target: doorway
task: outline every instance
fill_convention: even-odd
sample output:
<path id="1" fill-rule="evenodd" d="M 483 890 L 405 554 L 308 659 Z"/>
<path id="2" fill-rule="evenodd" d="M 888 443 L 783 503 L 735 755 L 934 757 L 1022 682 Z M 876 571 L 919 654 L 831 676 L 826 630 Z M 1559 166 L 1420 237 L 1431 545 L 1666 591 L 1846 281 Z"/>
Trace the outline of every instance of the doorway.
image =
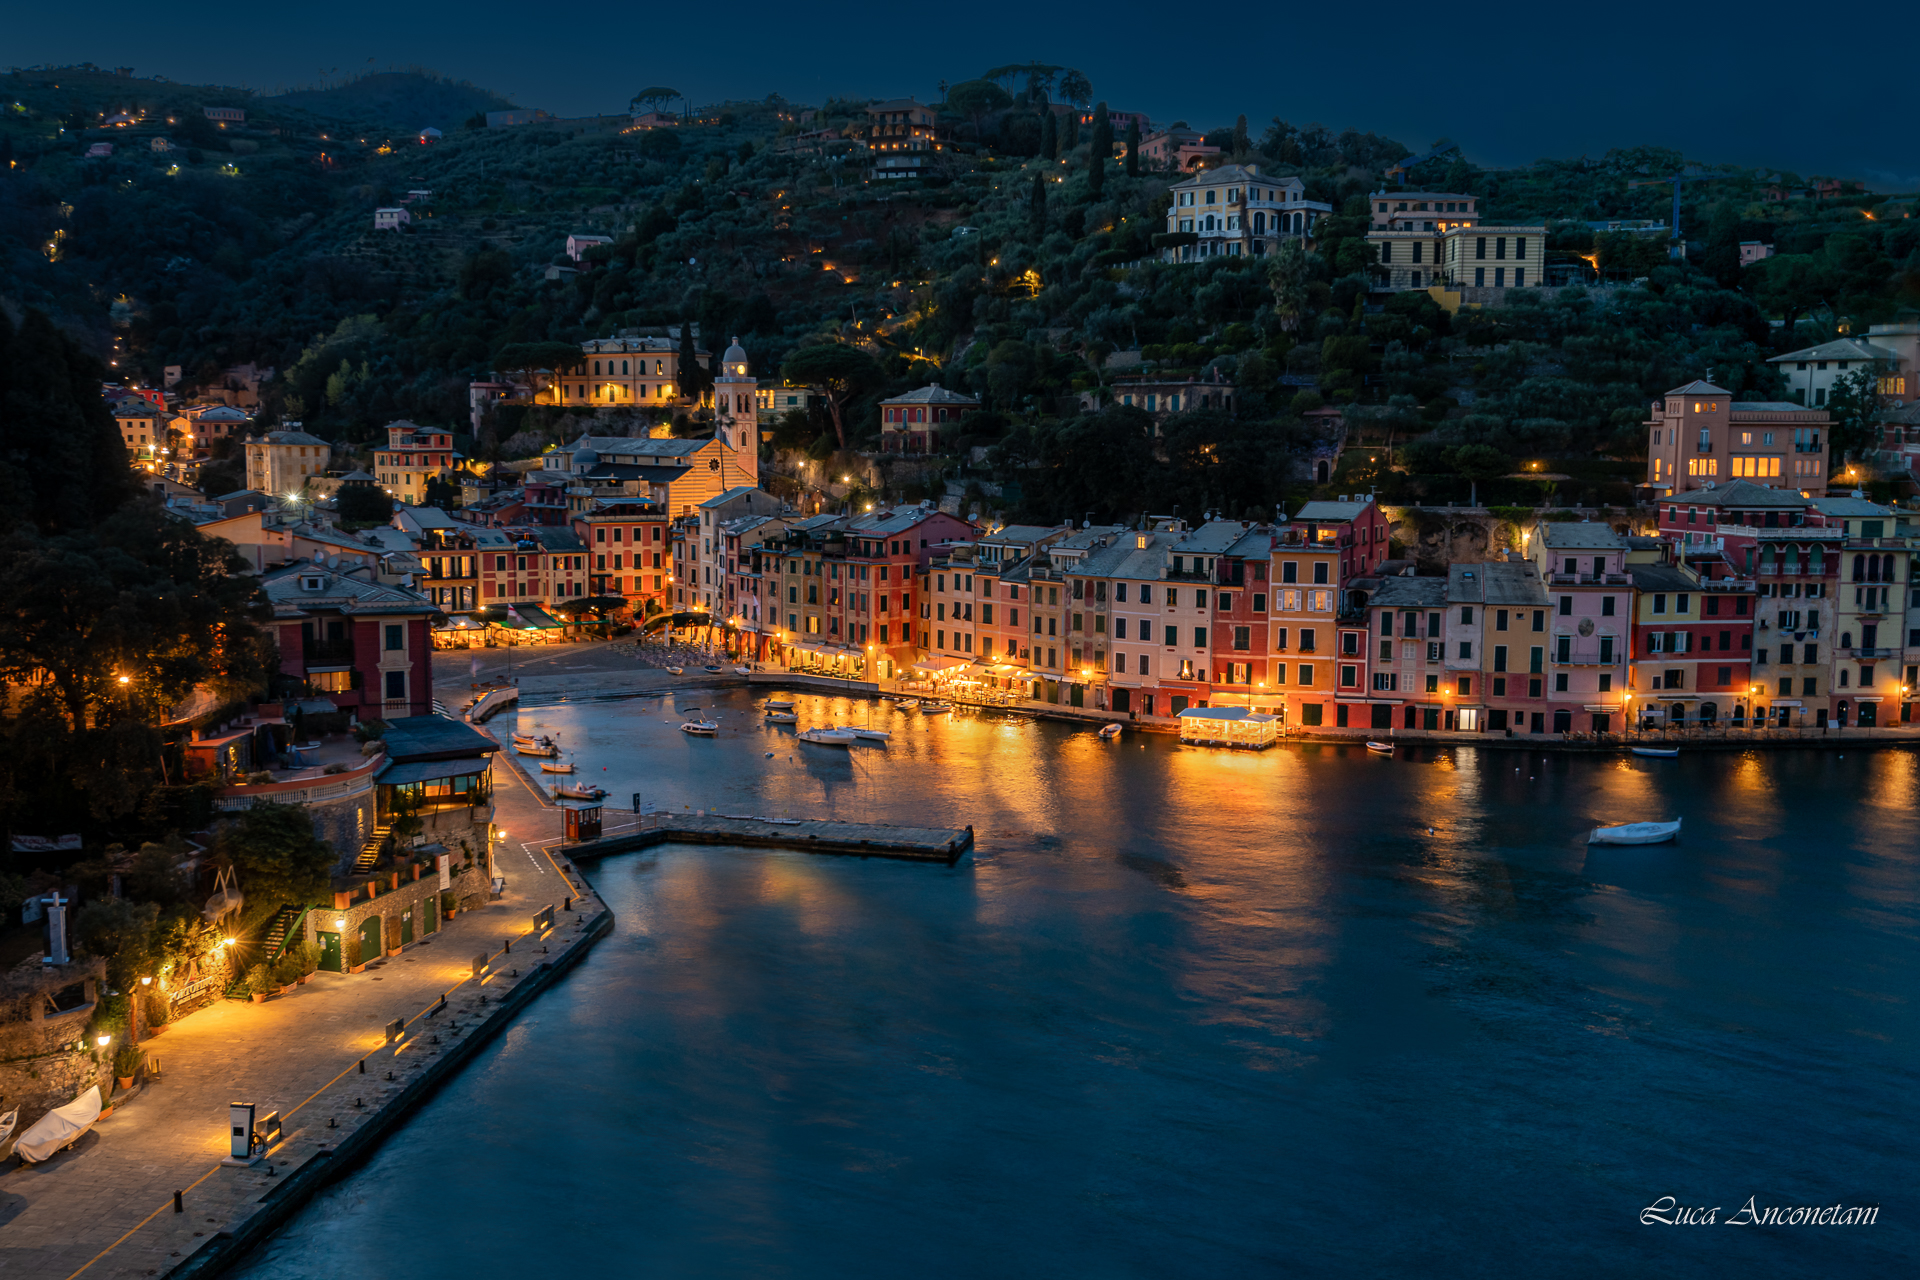
<path id="1" fill-rule="evenodd" d="M 363 920 L 358 933 L 358 938 L 360 949 L 360 963 L 365 964 L 384 956 L 383 936 L 383 917 L 375 913 Z"/>
<path id="2" fill-rule="evenodd" d="M 339 973 L 344 971 L 341 934 L 337 932 L 318 931 L 317 936 L 320 953 L 318 969 Z"/>

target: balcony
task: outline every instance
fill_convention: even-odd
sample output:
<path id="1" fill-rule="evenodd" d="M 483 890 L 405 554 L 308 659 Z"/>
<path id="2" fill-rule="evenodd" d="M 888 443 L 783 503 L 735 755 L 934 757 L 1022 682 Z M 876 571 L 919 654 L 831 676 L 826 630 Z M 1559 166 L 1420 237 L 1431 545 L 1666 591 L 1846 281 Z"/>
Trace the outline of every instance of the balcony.
<path id="1" fill-rule="evenodd" d="M 1565 651 L 1555 649 L 1553 663 L 1564 666 L 1611 666 L 1619 663 L 1623 650 L 1617 645 L 1604 650 L 1598 644 L 1572 645 Z M 1683 655 L 1669 655 L 1677 657 Z"/>
<path id="2" fill-rule="evenodd" d="M 1631 576 L 1623 573 L 1610 573 L 1602 575 L 1584 574 L 1552 573 L 1548 576 L 1552 585 L 1630 586 L 1632 582 Z"/>
<path id="3" fill-rule="evenodd" d="M 351 666 L 355 658 L 355 642 L 351 637 L 334 639 L 304 639 L 302 647 L 304 662 L 307 667 Z"/>

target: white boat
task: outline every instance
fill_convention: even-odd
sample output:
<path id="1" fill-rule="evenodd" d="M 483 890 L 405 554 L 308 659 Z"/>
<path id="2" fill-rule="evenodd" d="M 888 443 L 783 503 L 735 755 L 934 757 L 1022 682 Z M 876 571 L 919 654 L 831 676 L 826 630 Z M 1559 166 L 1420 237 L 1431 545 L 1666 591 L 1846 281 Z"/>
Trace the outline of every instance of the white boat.
<path id="1" fill-rule="evenodd" d="M 575 772 L 575 765 L 572 761 L 564 762 L 553 760 L 543 760 L 540 766 L 542 772 L 554 774 L 570 774 Z"/>
<path id="2" fill-rule="evenodd" d="M 917 709 L 920 705 L 919 700 L 915 698 L 902 698 L 897 701 L 896 705 L 898 710 L 905 712 L 909 712 Z"/>
<path id="3" fill-rule="evenodd" d="M 701 719 L 685 721 L 679 727 L 681 732 L 691 735 L 700 736 L 716 736 L 718 727 L 717 722 Z"/>
<path id="4" fill-rule="evenodd" d="M 768 699 L 763 704 L 764 708 L 770 711 L 789 711 L 794 709 L 796 704 L 793 700 L 781 699 Z"/>
<path id="5" fill-rule="evenodd" d="M 1675 839 L 1680 832 L 1683 820 L 1675 820 L 1669 823 L 1646 822 L 1595 828 L 1590 833 L 1588 844 L 1641 845 L 1664 843 Z"/>
<path id="6" fill-rule="evenodd" d="M 1657 748 L 1637 746 L 1630 748 L 1630 754 L 1641 757 L 1656 758 L 1677 758 L 1679 754 L 1678 748 Z"/>
<path id="7" fill-rule="evenodd" d="M 733 668 L 735 674 L 742 676 L 750 676 L 752 672 L 750 667 L 742 665 Z"/>
<path id="8" fill-rule="evenodd" d="M 1118 723 L 1109 723 L 1100 729 L 1098 735 L 1102 740 L 1114 740 L 1122 735 L 1122 726 Z"/>
<path id="9" fill-rule="evenodd" d="M 923 714 L 939 714 L 953 711 L 952 704 L 943 702 L 925 702 L 920 705 L 920 709 Z"/>
<path id="10" fill-rule="evenodd" d="M 715 674 L 723 674 L 723 668 L 718 665 L 707 665 L 702 668 L 706 673 Z"/>
<path id="11" fill-rule="evenodd" d="M 765 717 L 767 723 L 780 724 L 796 724 L 798 718 L 796 713 L 791 711 L 769 711 Z"/>
<path id="12" fill-rule="evenodd" d="M 665 669 L 668 674 L 679 676 L 684 674 L 684 668 L 677 666 L 670 666 Z"/>
<path id="13" fill-rule="evenodd" d="M 556 798 L 582 800 L 599 800 L 607 794 L 605 790 L 588 784 L 563 784 L 553 787 L 553 793 Z"/>
<path id="14" fill-rule="evenodd" d="M 1392 756 L 1395 747 L 1390 743 L 1369 740 L 1366 744 L 1367 750 L 1374 753 Z"/>
<path id="15" fill-rule="evenodd" d="M 76 1100 L 46 1113 L 19 1138 L 13 1149 L 23 1163 L 38 1163 L 51 1159 L 57 1152 L 74 1144 L 97 1122 L 103 1109 L 100 1088 L 96 1085 L 91 1087 Z"/>
<path id="16" fill-rule="evenodd" d="M 800 741 L 825 746 L 850 747 L 856 739 L 851 731 L 834 728 L 821 728 L 817 727 L 802 731 L 797 735 Z"/>
<path id="17" fill-rule="evenodd" d="M 891 735 L 888 731 L 858 726 L 854 726 L 848 730 L 858 738 L 866 740 L 883 742 L 890 741 Z"/>
<path id="18" fill-rule="evenodd" d="M 530 743 L 516 741 L 515 747 L 518 754 L 528 756 L 552 758 L 558 756 L 558 747 L 550 742 Z"/>

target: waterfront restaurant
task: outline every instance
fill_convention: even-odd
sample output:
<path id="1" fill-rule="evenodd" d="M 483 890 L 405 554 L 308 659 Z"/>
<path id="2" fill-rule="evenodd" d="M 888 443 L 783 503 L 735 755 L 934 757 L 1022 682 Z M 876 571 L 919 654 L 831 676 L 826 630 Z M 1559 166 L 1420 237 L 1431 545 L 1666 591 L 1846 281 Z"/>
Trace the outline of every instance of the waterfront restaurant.
<path id="1" fill-rule="evenodd" d="M 1198 745 L 1216 745 L 1242 748 L 1263 749 L 1278 742 L 1281 721 L 1279 716 L 1256 713 L 1244 707 L 1207 707 L 1182 710 L 1178 715 L 1180 742 Z"/>

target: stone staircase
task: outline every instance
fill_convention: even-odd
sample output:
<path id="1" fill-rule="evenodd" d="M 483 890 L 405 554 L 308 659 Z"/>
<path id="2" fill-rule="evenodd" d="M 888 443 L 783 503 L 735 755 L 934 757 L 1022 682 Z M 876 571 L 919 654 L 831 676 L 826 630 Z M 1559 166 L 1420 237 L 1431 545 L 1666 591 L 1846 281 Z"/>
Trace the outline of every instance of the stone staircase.
<path id="1" fill-rule="evenodd" d="M 391 824 L 383 824 L 376 827 L 356 858 L 354 869 L 356 873 L 364 873 L 370 871 L 378 861 L 391 829 Z"/>

